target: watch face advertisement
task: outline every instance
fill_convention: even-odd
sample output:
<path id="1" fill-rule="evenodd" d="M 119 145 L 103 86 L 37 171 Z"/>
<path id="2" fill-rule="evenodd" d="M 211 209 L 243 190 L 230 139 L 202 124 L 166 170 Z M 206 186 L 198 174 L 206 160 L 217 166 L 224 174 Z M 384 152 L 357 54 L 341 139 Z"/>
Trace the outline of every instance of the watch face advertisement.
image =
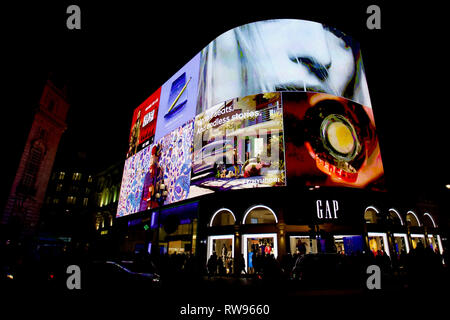
<path id="1" fill-rule="evenodd" d="M 152 143 L 154 139 L 157 119 L 161 88 L 159 88 L 137 108 L 134 111 L 131 130 L 129 140 L 129 149 L 127 155 L 129 157 L 135 154 L 143 148 Z"/>
<path id="2" fill-rule="evenodd" d="M 326 94 L 318 93 L 290 93 L 283 93 L 283 109 L 286 137 L 285 142 L 288 185 L 296 183 L 309 186 L 345 186 L 358 188 L 383 189 L 383 183 L 382 179 L 384 174 L 379 145 L 376 133 L 372 109 L 347 99 Z"/>

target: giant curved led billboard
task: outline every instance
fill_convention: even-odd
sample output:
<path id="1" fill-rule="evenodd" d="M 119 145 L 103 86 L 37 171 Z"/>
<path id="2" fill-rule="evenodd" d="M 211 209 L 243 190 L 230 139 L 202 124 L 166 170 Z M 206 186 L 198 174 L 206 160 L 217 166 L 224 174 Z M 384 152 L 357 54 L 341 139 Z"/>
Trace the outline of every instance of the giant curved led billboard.
<path id="1" fill-rule="evenodd" d="M 117 216 L 123 216 L 215 192 L 247 188 L 274 187 L 299 184 L 313 186 L 340 186 L 373 189 L 382 187 L 383 168 L 359 45 L 350 37 L 335 29 L 318 23 L 299 20 L 269 20 L 244 25 L 226 32 L 215 39 L 139 106 L 134 112 L 118 207 Z"/>

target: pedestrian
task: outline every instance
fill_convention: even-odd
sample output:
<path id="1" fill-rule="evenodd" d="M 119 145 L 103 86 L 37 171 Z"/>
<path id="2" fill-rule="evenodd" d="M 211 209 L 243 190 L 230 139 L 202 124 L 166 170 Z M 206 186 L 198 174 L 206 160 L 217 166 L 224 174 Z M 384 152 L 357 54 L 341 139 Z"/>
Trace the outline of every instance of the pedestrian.
<path id="1" fill-rule="evenodd" d="M 210 277 L 215 275 L 217 268 L 217 256 L 216 252 L 213 252 L 213 253 L 210 257 L 207 263 L 208 275 L 208 279 L 210 279 Z"/>

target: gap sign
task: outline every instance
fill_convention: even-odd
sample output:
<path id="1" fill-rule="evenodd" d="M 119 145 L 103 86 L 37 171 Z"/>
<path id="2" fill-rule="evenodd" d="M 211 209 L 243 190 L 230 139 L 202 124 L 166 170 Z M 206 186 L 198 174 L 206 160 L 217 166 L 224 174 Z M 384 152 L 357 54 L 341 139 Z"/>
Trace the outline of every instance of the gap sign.
<path id="1" fill-rule="evenodd" d="M 316 207 L 317 217 L 320 219 L 337 219 L 338 217 L 339 204 L 337 200 L 316 200 Z"/>

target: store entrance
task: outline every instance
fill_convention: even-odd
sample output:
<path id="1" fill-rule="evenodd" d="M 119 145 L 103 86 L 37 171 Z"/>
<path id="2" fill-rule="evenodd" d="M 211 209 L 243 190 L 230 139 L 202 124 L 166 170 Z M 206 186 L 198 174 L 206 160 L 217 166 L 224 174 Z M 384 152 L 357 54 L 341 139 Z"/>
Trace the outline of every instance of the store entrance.
<path id="1" fill-rule="evenodd" d="M 269 259 L 272 254 L 274 258 L 277 258 L 278 253 L 277 248 L 277 233 L 271 233 L 269 234 L 261 234 L 243 235 L 243 251 L 247 273 L 252 273 L 259 272 L 263 259 Z"/>

